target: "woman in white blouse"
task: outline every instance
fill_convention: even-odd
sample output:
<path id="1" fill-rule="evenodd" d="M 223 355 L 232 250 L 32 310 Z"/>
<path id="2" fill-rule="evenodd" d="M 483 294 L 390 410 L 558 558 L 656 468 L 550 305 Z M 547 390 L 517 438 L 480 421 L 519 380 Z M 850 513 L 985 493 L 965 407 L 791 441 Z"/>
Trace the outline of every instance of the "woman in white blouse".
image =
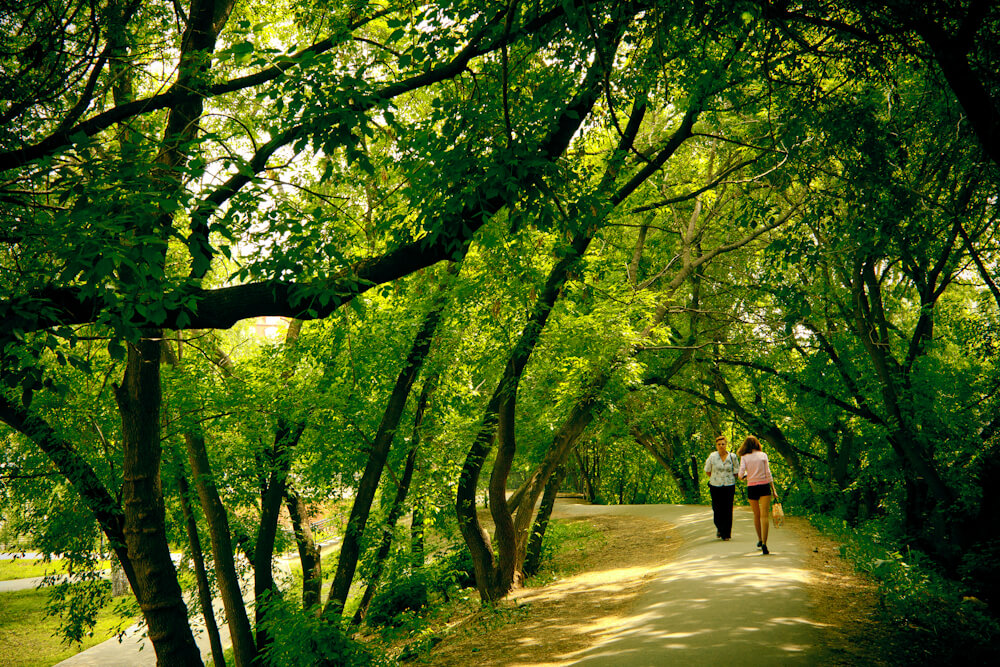
<path id="1" fill-rule="evenodd" d="M 728 443 L 725 435 L 719 435 L 715 441 L 716 451 L 711 453 L 707 458 L 704 469 L 706 474 L 710 474 L 709 485 L 715 524 L 717 529 L 717 537 L 727 541 L 731 539 L 736 478 L 739 462 L 735 454 L 728 451 Z"/>

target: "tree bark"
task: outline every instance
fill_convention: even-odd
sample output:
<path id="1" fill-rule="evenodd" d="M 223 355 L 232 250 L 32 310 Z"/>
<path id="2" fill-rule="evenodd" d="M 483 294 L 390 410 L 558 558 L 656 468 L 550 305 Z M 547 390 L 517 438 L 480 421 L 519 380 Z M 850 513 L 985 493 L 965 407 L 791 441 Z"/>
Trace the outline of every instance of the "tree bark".
<path id="1" fill-rule="evenodd" d="M 319 605 L 321 597 L 322 577 L 321 553 L 316 545 L 309 521 L 309 516 L 305 505 L 301 498 L 294 490 L 289 488 L 286 492 L 286 504 L 289 512 L 298 549 L 303 576 L 302 604 L 304 610 L 314 609 L 320 611 Z"/>
<path id="2" fill-rule="evenodd" d="M 390 551 L 396 524 L 403 512 L 405 501 L 410 488 L 416 464 L 418 452 L 422 438 L 422 424 L 430 396 L 437 386 L 437 375 L 433 375 L 425 380 L 416 408 L 410 449 L 391 509 L 387 518 L 381 541 L 374 560 L 370 577 L 358 609 L 352 621 L 353 625 L 359 625 L 364 619 L 378 586 L 383 569 Z"/>
<path id="3" fill-rule="evenodd" d="M 370 514 L 371 507 L 388 454 L 413 385 L 429 351 L 445 305 L 448 283 L 447 279 L 441 283 L 435 302 L 423 321 L 396 381 L 371 447 L 368 460 L 357 491 L 343 540 L 337 567 L 323 614 L 329 618 L 339 618 L 343 611 L 355 573 L 360 553 L 361 540 Z M 461 265 L 455 261 L 449 269 L 448 276 L 456 275 Z"/>
<path id="4" fill-rule="evenodd" d="M 149 331 L 150 338 L 128 345 L 127 365 L 121 386 L 115 392 L 122 420 L 123 474 L 122 497 L 125 545 L 135 570 L 135 590 L 138 602 L 148 625 L 148 633 L 160 665 L 201 665 L 202 661 L 187 620 L 187 611 L 170 554 L 165 528 L 165 514 L 159 468 L 161 456 L 160 441 L 160 347 L 158 331 Z"/>
<path id="5" fill-rule="evenodd" d="M 190 505 L 189 498 L 190 491 L 187 480 L 183 474 L 178 474 L 177 479 L 181 506 L 195 570 L 200 602 L 207 633 L 210 643 L 212 656 L 215 667 L 226 667 L 225 659 L 214 611 L 212 590 L 208 578 L 196 520 Z"/>
<path id="6" fill-rule="evenodd" d="M 253 663 L 257 656 L 250 624 L 236 567 L 228 516 L 214 481 L 203 432 L 195 425 L 186 430 L 183 436 L 187 455 L 195 487 L 208 529 L 218 585 L 233 645 L 234 659 L 240 667 Z M 161 351 L 168 364 L 179 367 L 180 361 L 169 344 L 163 343 Z"/>
<path id="7" fill-rule="evenodd" d="M 292 452 L 297 445 L 306 426 L 305 420 L 292 423 L 279 415 L 272 448 L 267 457 L 270 470 L 261 498 L 261 512 L 257 537 L 253 551 L 255 605 L 256 623 L 256 645 L 258 655 L 262 655 L 271 640 L 264 626 L 270 596 L 279 594 L 273 575 L 274 548 L 281 505 L 286 493 L 287 479 L 292 457 Z"/>
<path id="8" fill-rule="evenodd" d="M 200 502 L 207 522 L 220 592 L 233 643 L 234 657 L 239 667 L 252 664 L 256 657 L 256 650 L 237 571 L 235 565 L 235 558 L 226 510 L 219 495 L 209 461 L 203 436 L 199 433 L 187 432 L 184 436 L 188 457 Z"/>
<path id="9" fill-rule="evenodd" d="M 562 465 L 547 481 L 540 506 L 529 538 L 524 567 L 525 576 L 531 576 L 538 573 L 540 567 L 545 533 L 549 523 L 558 492 L 566 472 L 566 466 Z"/>

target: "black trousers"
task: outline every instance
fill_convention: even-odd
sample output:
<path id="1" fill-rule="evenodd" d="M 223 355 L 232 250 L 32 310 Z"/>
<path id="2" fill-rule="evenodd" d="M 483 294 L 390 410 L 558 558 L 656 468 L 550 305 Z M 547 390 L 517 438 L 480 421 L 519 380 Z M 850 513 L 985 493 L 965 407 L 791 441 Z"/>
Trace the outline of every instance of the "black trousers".
<path id="1" fill-rule="evenodd" d="M 733 518 L 733 505 L 735 493 L 735 485 L 730 486 L 710 486 L 710 491 L 715 525 L 722 538 L 731 538 Z"/>

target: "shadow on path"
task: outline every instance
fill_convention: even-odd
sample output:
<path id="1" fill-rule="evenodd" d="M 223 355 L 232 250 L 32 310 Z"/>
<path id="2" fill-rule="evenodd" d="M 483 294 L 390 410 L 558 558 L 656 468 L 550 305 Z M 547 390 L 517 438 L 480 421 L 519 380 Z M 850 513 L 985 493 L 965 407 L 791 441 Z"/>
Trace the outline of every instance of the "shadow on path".
<path id="1" fill-rule="evenodd" d="M 567 658 L 575 665 L 597 666 L 696 665 L 824 664 L 821 624 L 811 621 L 807 586 L 811 575 L 805 567 L 805 548 L 793 533 L 772 528 L 769 540 L 771 555 L 763 556 L 755 546 L 757 540 L 750 511 L 746 508 L 736 508 L 732 541 L 725 542 L 716 538 L 710 507 L 661 505 L 610 507 L 574 505 L 559 508 L 568 515 L 618 514 L 643 516 L 671 522 L 683 537 L 675 558 L 652 577 L 629 616 L 621 624 L 598 635 L 596 646 Z"/>

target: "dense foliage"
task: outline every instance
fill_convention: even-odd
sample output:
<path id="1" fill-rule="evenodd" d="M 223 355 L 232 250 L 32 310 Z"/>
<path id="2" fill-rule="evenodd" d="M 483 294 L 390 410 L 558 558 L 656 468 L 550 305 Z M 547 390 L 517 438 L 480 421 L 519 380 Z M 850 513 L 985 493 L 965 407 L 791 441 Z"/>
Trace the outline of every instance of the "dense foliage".
<path id="1" fill-rule="evenodd" d="M 31 536 L 38 548 L 87 560 L 101 544 L 114 551 L 145 618 L 161 664 L 200 664 L 170 548 L 184 548 L 203 601 L 222 595 L 237 663 L 368 659 L 345 635 L 353 624 L 415 606 L 466 557 L 483 601 L 504 597 L 537 560 L 554 491 L 572 487 L 601 502 L 700 502 L 704 485 L 699 471 L 716 433 L 755 433 L 765 442 L 789 501 L 855 525 L 874 522 L 897 546 L 917 551 L 963 592 L 997 609 L 1000 550 L 997 364 L 1000 290 L 994 283 L 1000 150 L 1000 9 L 983 0 L 924 3 L 737 0 L 326 2 L 319 0 L 28 0 L 0 6 L 0 403 L 0 529 Z M 310 515 L 336 516 L 342 541 L 335 567 L 320 560 Z M 297 547 L 304 573 L 302 591 L 289 591 L 275 573 L 274 554 Z M 385 580 L 406 583 L 404 601 L 376 595 Z M 238 585 L 252 573 L 256 602 L 251 619 Z M 264 318 L 284 317 L 271 337 Z"/>

